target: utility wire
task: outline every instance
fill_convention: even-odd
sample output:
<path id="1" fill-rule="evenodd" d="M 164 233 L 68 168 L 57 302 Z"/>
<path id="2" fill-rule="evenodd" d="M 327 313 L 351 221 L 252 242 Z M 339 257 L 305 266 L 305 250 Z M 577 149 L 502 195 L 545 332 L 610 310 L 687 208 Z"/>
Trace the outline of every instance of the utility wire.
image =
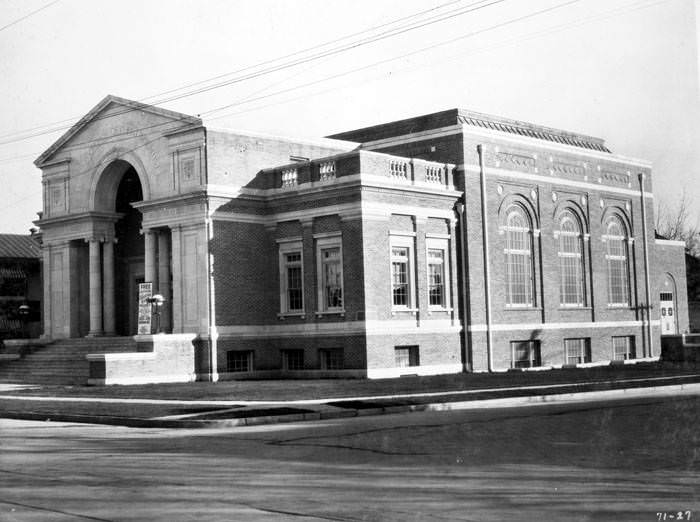
<path id="1" fill-rule="evenodd" d="M 55 0 L 35 10 L 20 18 L 15 20 L 4 26 L 0 27 L 0 31 L 2 31 L 38 13 L 59 2 L 61 0 Z"/>
<path id="2" fill-rule="evenodd" d="M 379 65 L 423 52 L 496 29 L 553 11 L 581 1 L 582 0 L 569 0 L 560 4 L 507 20 L 503 22 L 444 41 L 409 52 L 395 57 L 382 60 L 367 65 L 310 82 L 274 92 L 269 94 L 247 99 L 247 100 L 221 106 L 202 113 L 204 115 L 209 115 L 242 104 L 256 101 L 317 84 L 341 77 Z M 74 149 L 79 149 L 98 144 L 104 144 L 119 140 L 118 138 L 126 136 L 136 131 L 141 132 L 147 130 L 154 129 L 177 122 L 179 120 L 168 120 L 168 121 L 129 130 L 106 137 L 94 139 L 78 145 Z M 191 116 L 184 114 L 180 121 Z"/>
<path id="3" fill-rule="evenodd" d="M 429 25 L 437 23 L 496 3 L 500 3 L 507 0 L 492 0 L 485 6 L 473 8 L 490 0 L 480 0 L 471 4 L 422 20 L 411 22 L 375 35 L 302 58 L 289 61 L 225 81 L 154 101 L 150 105 L 157 105 L 184 98 L 269 74 L 328 56 L 343 52 Z M 427 13 L 449 6 L 462 0 L 454 0 L 434 8 L 388 22 L 367 30 L 300 51 L 208 79 L 190 84 L 191 86 L 204 84 L 213 80 L 239 73 L 256 69 L 264 65 L 276 62 L 318 48 L 322 48 L 355 35 L 369 33 L 377 29 L 398 23 L 408 19 L 419 17 Z M 30 134 L 11 139 L 0 141 L 0 145 L 12 143 L 68 129 L 72 125 L 61 125 L 47 129 L 44 128 L 54 124 L 47 124 L 23 131 L 1 135 L 0 138 L 7 138 L 24 134 L 33 130 L 44 129 Z M 103 117 L 111 117 L 135 110 L 128 109 Z M 163 92 L 166 94 L 182 90 L 184 87 Z M 76 121 L 72 120 L 60 120 L 57 124 Z M 153 95 L 143 99 L 147 100 L 159 96 Z"/>
<path id="4" fill-rule="evenodd" d="M 542 34 L 546 34 L 567 28 L 573 25 L 582 25 L 603 18 L 614 16 L 635 10 L 650 7 L 657 4 L 665 2 L 669 0 L 658 0 L 660 1 L 650 3 L 646 5 L 638 5 L 643 2 L 638 2 L 630 4 L 626 7 L 614 9 L 600 15 L 595 15 L 582 20 L 578 20 L 572 23 L 562 24 L 548 30 L 536 32 L 531 35 L 533 38 Z M 551 8 L 542 10 L 522 17 L 518 17 L 476 32 L 475 33 L 482 32 L 514 23 L 523 19 L 532 17 L 554 9 L 559 8 L 574 2 L 575 0 Z M 38 192 L 7 204 L 4 208 L 11 208 L 27 200 L 40 195 Z M 129 153 L 146 146 L 158 140 L 161 136 L 158 136 L 146 142 L 140 144 L 122 154 Z M 74 174 L 73 179 L 91 174 L 96 166 L 92 165 L 84 170 Z M 449 41 L 452 41 L 472 35 L 473 33 L 468 34 Z M 149 127 L 154 128 L 164 125 L 161 123 Z M 82 144 L 75 148 L 81 148 L 89 144 Z M 512 39 L 508 42 L 517 42 L 519 39 Z M 177 123 L 176 119 L 165 123 Z M 423 49 L 432 48 L 440 44 L 428 47 Z M 118 137 L 118 134 L 109 138 Z M 96 142 L 99 140 L 93 140 L 92 143 Z M 488 47 L 481 50 L 488 50 Z M 113 141 L 120 141 L 118 138 Z M 396 59 L 402 58 L 398 56 Z M 225 117 L 226 115 L 218 117 Z"/>
<path id="5" fill-rule="evenodd" d="M 468 38 L 515 23 L 580 2 L 582 0 L 569 0 L 560 4 L 507 20 L 503 22 L 447 40 L 397 56 L 378 61 L 373 63 L 323 78 L 323 79 L 310 82 L 271 93 L 266 95 L 260 96 L 248 101 L 255 101 L 313 85 L 319 83 L 335 79 L 393 61 L 411 56 L 453 43 L 460 40 Z M 206 111 L 200 114 L 205 116 L 242 104 L 239 102 L 235 102 Z"/>

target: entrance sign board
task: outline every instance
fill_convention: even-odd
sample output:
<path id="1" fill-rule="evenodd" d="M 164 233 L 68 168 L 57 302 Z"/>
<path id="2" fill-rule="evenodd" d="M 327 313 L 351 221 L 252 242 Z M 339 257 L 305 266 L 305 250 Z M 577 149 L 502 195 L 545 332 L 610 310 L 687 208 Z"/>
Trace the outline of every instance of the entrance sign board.
<path id="1" fill-rule="evenodd" d="M 138 294 L 138 335 L 148 335 L 152 333 L 151 329 L 152 311 L 150 300 L 152 293 L 152 282 L 139 283 Z"/>

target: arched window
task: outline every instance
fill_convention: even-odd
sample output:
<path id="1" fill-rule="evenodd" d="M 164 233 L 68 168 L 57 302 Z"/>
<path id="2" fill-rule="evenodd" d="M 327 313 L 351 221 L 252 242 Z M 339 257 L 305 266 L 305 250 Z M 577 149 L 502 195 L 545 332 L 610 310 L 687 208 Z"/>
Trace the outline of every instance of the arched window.
<path id="1" fill-rule="evenodd" d="M 513 307 L 534 307 L 532 252 L 532 230 L 531 223 L 524 209 L 516 204 L 508 209 L 505 229 L 506 237 L 506 242 L 504 251 L 506 260 L 506 305 Z"/>
<path id="2" fill-rule="evenodd" d="M 611 216 L 606 223 L 606 258 L 608 282 L 608 306 L 627 306 L 630 304 L 629 293 L 629 281 L 628 238 L 626 228 L 618 216 Z"/>
<path id="3" fill-rule="evenodd" d="M 566 211 L 562 216 L 559 222 L 559 248 L 558 252 L 560 279 L 560 305 L 566 307 L 581 307 L 586 305 L 583 258 L 582 233 L 580 222 L 571 211 Z"/>

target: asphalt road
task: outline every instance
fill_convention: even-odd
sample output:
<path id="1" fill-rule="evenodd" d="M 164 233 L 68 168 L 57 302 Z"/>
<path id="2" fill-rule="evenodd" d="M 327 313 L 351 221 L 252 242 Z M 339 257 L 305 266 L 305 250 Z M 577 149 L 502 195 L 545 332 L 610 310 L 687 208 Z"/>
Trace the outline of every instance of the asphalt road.
<path id="1" fill-rule="evenodd" d="M 391 415 L 299 424 L 214 430 L 159 430 L 27 421 L 0 420 L 0 521 L 128 521 L 159 520 L 177 521 L 318 520 L 386 521 L 451 520 L 463 521 L 540 520 L 650 521 L 678 519 L 678 511 L 700 521 L 700 396 L 575 404 L 558 404 L 508 409 Z"/>

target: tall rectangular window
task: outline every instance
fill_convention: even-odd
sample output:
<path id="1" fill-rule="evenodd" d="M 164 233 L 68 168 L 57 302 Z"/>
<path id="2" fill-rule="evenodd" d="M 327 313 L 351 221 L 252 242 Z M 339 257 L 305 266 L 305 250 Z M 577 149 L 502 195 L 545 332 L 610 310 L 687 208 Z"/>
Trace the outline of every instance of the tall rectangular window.
<path id="1" fill-rule="evenodd" d="M 399 310 L 404 309 L 413 309 L 415 300 L 414 255 L 414 238 L 411 236 L 394 235 L 390 239 L 391 286 L 392 296 L 392 307 Z"/>
<path id="2" fill-rule="evenodd" d="M 341 237 L 339 233 L 328 236 L 324 234 L 315 235 L 316 243 L 317 271 L 318 312 L 340 312 L 344 311 L 343 274 L 343 263 Z"/>
<path id="3" fill-rule="evenodd" d="M 628 236 L 626 228 L 624 224 L 619 216 L 613 216 L 607 220 L 605 240 L 606 242 L 606 250 L 605 257 L 607 265 L 608 287 L 608 306 L 628 306 L 630 303 L 629 280 L 629 267 Z"/>
<path id="4" fill-rule="evenodd" d="M 393 306 L 409 306 L 409 251 L 409 247 L 392 247 L 392 253 L 391 257 L 392 267 L 392 284 Z"/>
<path id="5" fill-rule="evenodd" d="M 534 307 L 533 245 L 532 238 L 532 227 L 528 215 L 520 205 L 514 205 L 509 208 L 506 220 L 505 233 L 505 247 L 504 251 L 506 267 L 506 306 L 513 307 Z"/>
<path id="6" fill-rule="evenodd" d="M 613 360 L 623 360 L 632 359 L 636 358 L 635 349 L 634 337 L 630 336 L 612 336 L 613 352 Z"/>
<path id="7" fill-rule="evenodd" d="M 445 266 L 445 250 L 441 249 L 429 248 L 427 253 L 428 257 L 428 279 L 429 305 L 437 307 L 446 307 Z"/>
<path id="8" fill-rule="evenodd" d="M 559 221 L 559 249 L 558 253 L 560 278 L 560 305 L 564 307 L 583 307 L 585 303 L 585 294 L 582 239 L 582 229 L 579 220 L 571 210 L 566 210 Z"/>
<path id="9" fill-rule="evenodd" d="M 576 338 L 572 339 L 564 339 L 565 349 L 566 364 L 572 365 L 591 362 L 590 343 L 590 338 Z"/>
<path id="10" fill-rule="evenodd" d="M 303 258 L 301 241 L 294 240 L 280 243 L 279 252 L 280 258 L 279 262 L 280 280 L 280 314 L 300 314 L 304 312 L 303 271 Z"/>
<path id="11" fill-rule="evenodd" d="M 537 367 L 541 366 L 540 342 L 536 340 L 529 340 L 525 341 L 511 341 L 512 359 L 511 368 L 524 368 Z"/>

